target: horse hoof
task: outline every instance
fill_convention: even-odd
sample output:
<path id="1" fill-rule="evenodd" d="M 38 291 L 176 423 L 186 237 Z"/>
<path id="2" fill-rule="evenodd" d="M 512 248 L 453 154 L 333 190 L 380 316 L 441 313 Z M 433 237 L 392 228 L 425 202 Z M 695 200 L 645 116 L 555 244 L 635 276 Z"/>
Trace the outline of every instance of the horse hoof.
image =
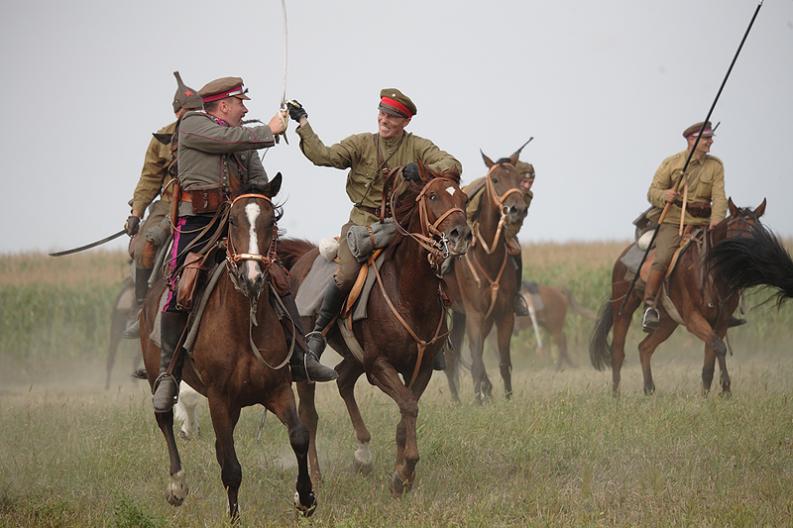
<path id="1" fill-rule="evenodd" d="M 303 517 L 308 517 L 312 516 L 316 509 L 317 505 L 317 501 L 315 496 L 313 492 L 309 492 L 308 498 L 306 503 L 302 503 L 300 499 L 300 494 L 296 490 L 294 497 L 294 501 L 295 507 L 298 513 Z"/>
<path id="2" fill-rule="evenodd" d="M 355 450 L 353 463 L 353 467 L 356 472 L 366 476 L 371 473 L 373 466 L 371 450 L 368 443 L 359 443 L 358 448 Z"/>
<path id="3" fill-rule="evenodd" d="M 167 502 L 173 506 L 180 506 L 188 494 L 189 490 L 188 486 L 186 482 L 186 477 L 184 471 L 181 470 L 172 476 L 167 489 L 166 498 Z"/>
<path id="4" fill-rule="evenodd" d="M 411 485 L 409 481 L 402 479 L 397 470 L 392 474 L 391 485 L 390 487 L 392 494 L 396 499 L 401 497 L 410 490 Z"/>

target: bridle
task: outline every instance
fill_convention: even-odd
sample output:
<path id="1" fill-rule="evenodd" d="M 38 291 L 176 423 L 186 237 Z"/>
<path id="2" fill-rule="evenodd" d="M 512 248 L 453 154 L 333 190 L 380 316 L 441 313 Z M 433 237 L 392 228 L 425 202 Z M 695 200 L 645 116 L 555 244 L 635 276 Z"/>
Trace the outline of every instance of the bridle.
<path id="1" fill-rule="evenodd" d="M 489 170 L 485 178 L 487 196 L 500 212 L 500 217 L 494 237 L 490 244 L 486 243 L 479 230 L 479 223 L 475 222 L 473 226 L 474 235 L 488 255 L 492 254 L 495 250 L 508 216 L 508 208 L 505 204 L 507 198 L 513 194 L 517 193 L 523 195 L 523 191 L 519 188 L 510 188 L 499 196 L 492 180 L 492 173 L 499 167 L 500 163 L 495 163 Z"/>
<path id="2" fill-rule="evenodd" d="M 291 358 L 294 350 L 296 335 L 295 322 L 290 320 L 293 326 L 291 343 L 285 358 L 279 363 L 275 365 L 270 364 L 261 354 L 253 338 L 252 330 L 254 326 L 258 326 L 256 315 L 259 298 L 249 296 L 247 289 L 242 287 L 239 282 L 239 264 L 249 261 L 258 262 L 262 268 L 262 272 L 266 274 L 277 258 L 277 240 L 278 230 L 277 223 L 273 221 L 271 239 L 265 255 L 249 253 L 237 253 L 230 235 L 227 239 L 226 250 L 226 264 L 228 273 L 234 287 L 248 299 L 250 304 L 249 316 L 249 341 L 251 350 L 255 357 L 266 366 L 273 370 L 278 370 L 287 364 Z M 272 205 L 272 199 L 264 194 L 254 193 L 238 195 L 229 205 L 229 215 L 236 202 L 242 199 L 249 198 L 264 200 Z M 273 300 L 280 305 L 280 309 L 285 313 L 289 313 L 278 295 L 272 295 Z"/>
<path id="3" fill-rule="evenodd" d="M 438 270 L 445 259 L 449 257 L 448 239 L 445 233 L 439 229 L 439 225 L 452 214 L 459 213 L 465 218 L 465 211 L 458 207 L 449 208 L 433 222 L 429 222 L 429 213 L 427 203 L 427 194 L 432 184 L 439 180 L 446 181 L 456 186 L 455 182 L 447 178 L 437 177 L 429 180 L 423 187 L 415 199 L 419 213 L 421 233 L 411 233 L 401 225 L 394 215 L 394 221 L 398 232 L 409 237 L 413 240 L 428 253 L 428 261 L 433 269 Z M 395 201 L 396 193 L 391 193 L 390 206 L 392 214 L 395 210 Z"/>

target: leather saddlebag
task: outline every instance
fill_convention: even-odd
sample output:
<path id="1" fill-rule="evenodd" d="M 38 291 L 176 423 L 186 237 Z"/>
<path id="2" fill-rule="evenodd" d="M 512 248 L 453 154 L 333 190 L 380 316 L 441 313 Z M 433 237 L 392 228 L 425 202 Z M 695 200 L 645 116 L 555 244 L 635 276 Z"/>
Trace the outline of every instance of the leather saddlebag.
<path id="1" fill-rule="evenodd" d="M 188 252 L 183 269 L 178 281 L 177 288 L 177 309 L 188 311 L 192 309 L 195 294 L 203 272 L 205 268 L 204 263 L 205 255 L 198 253 Z"/>

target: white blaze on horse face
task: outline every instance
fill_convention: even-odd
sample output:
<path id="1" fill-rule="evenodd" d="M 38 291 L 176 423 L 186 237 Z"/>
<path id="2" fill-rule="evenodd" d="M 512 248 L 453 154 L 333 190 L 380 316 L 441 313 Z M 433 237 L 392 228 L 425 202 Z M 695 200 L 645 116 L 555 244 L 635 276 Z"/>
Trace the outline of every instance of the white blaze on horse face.
<path id="1" fill-rule="evenodd" d="M 455 187 L 450 186 L 445 189 L 447 193 L 448 193 L 452 196 L 454 196 L 455 192 L 456 192 L 454 188 Z"/>
<path id="2" fill-rule="evenodd" d="M 249 224 L 249 247 L 247 253 L 254 255 L 259 255 L 258 238 L 256 231 L 256 221 L 261 212 L 259 205 L 255 203 L 250 203 L 245 206 L 245 211 Z M 245 262 L 248 280 L 255 281 L 260 274 L 261 270 L 258 262 L 253 260 L 248 260 Z"/>

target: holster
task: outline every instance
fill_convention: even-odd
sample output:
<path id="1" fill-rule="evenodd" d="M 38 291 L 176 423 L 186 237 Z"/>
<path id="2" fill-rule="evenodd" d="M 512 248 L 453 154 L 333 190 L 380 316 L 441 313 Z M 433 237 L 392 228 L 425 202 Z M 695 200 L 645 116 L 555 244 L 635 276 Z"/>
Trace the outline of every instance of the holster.
<path id="1" fill-rule="evenodd" d="M 225 199 L 222 189 L 210 189 L 186 191 L 182 192 L 181 200 L 192 204 L 193 214 L 199 214 L 212 213 L 216 212 Z"/>
<path id="2" fill-rule="evenodd" d="M 203 272 L 206 269 L 204 265 L 206 258 L 211 253 L 204 254 L 192 252 L 188 252 L 177 285 L 177 308 L 186 311 L 190 311 L 193 305 L 195 293 L 202 278 Z"/>

